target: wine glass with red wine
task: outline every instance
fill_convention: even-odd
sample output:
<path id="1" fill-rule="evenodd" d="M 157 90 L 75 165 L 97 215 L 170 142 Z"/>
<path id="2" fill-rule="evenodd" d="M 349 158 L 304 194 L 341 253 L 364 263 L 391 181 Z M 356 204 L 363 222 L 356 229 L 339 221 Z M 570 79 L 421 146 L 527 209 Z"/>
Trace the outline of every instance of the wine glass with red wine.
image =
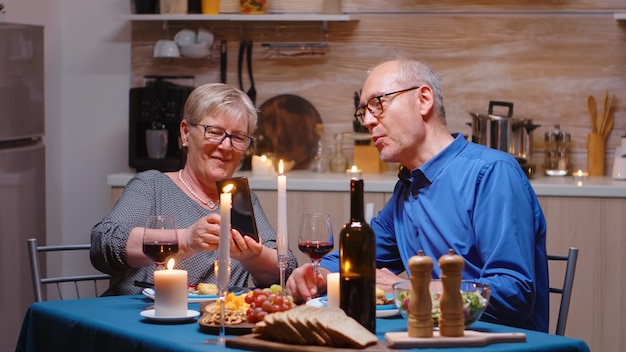
<path id="1" fill-rule="evenodd" d="M 175 219 L 173 216 L 160 215 L 150 216 L 146 220 L 143 239 L 143 253 L 157 264 L 157 270 L 164 269 L 164 264 L 168 257 L 172 256 L 178 252 L 178 241 L 176 231 Z"/>
<path id="2" fill-rule="evenodd" d="M 315 213 L 313 214 L 303 214 L 299 231 L 298 246 L 299 250 L 309 256 L 313 264 L 314 271 L 314 275 L 317 279 L 318 273 L 319 262 L 323 256 L 329 253 L 334 248 L 333 232 L 329 214 Z"/>

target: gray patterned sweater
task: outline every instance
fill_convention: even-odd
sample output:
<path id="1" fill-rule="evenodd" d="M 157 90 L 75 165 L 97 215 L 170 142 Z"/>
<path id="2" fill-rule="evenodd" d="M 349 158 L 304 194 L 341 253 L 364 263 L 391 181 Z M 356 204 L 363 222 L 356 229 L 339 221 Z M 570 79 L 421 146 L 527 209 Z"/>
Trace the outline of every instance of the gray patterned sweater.
<path id="1" fill-rule="evenodd" d="M 127 266 L 125 256 L 125 245 L 131 229 L 135 227 L 142 227 L 147 216 L 157 214 L 175 215 L 178 228 L 188 228 L 200 218 L 212 212 L 219 212 L 219 207 L 212 211 L 206 209 L 187 196 L 167 175 L 155 170 L 150 170 L 136 174 L 128 183 L 119 199 L 110 213 L 94 226 L 91 233 L 91 261 L 96 269 L 111 275 L 110 287 L 103 295 L 121 295 L 140 294 L 142 289 L 133 285 L 135 280 L 153 283 L 154 265 L 135 269 Z M 206 251 L 198 253 L 177 263 L 177 268 L 187 270 L 189 283 L 209 282 L 217 283 L 214 271 L 214 262 L 217 258 L 218 251 Z M 264 245 L 270 248 L 276 248 L 276 234 L 265 215 L 258 197 L 252 192 L 253 205 L 258 231 Z M 247 287 L 250 275 L 240 263 L 233 258 L 231 266 L 231 285 Z M 299 264 L 290 249 L 288 266 L 286 272 L 287 277 Z M 279 270 L 273 267 L 266 270 Z M 257 285 L 253 276 L 252 281 Z"/>

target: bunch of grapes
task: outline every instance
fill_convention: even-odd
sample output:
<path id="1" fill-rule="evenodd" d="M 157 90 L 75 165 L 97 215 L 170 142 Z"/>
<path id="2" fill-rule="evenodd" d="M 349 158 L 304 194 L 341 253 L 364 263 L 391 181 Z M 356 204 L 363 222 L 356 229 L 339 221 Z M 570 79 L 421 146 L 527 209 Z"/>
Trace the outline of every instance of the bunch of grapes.
<path id="1" fill-rule="evenodd" d="M 250 307 L 246 313 L 248 322 L 255 323 L 263 320 L 267 314 L 272 313 L 289 310 L 294 306 L 292 297 L 282 292 L 279 285 L 277 289 L 273 284 L 272 287 L 264 289 L 257 288 L 247 294 L 244 301 L 250 305 Z"/>

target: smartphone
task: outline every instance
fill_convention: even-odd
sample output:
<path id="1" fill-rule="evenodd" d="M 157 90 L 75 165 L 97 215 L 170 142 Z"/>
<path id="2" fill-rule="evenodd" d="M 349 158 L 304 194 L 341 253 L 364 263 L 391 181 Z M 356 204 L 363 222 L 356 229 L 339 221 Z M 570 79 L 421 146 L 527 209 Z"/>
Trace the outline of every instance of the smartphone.
<path id="1" fill-rule="evenodd" d="M 247 177 L 236 177 L 234 178 L 220 179 L 216 181 L 218 191 L 221 192 L 224 186 L 231 184 L 235 187 L 231 190 L 232 198 L 231 226 L 239 231 L 242 235 L 252 237 L 255 241 L 259 241 L 255 218 L 253 208 L 251 194 Z"/>

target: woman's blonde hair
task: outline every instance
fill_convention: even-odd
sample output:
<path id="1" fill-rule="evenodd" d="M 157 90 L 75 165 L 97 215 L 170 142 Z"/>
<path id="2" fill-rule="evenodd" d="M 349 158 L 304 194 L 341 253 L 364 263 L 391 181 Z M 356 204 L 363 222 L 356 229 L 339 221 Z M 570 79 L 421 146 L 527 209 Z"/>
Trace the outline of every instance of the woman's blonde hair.
<path id="1" fill-rule="evenodd" d="M 221 83 L 208 83 L 200 86 L 194 89 L 187 99 L 183 111 L 183 117 L 189 124 L 194 125 L 198 124 L 205 116 L 222 114 L 236 118 L 245 118 L 247 121 L 247 131 L 248 135 L 252 135 L 256 130 L 258 118 L 258 112 L 254 105 L 246 93 L 232 86 Z"/>

